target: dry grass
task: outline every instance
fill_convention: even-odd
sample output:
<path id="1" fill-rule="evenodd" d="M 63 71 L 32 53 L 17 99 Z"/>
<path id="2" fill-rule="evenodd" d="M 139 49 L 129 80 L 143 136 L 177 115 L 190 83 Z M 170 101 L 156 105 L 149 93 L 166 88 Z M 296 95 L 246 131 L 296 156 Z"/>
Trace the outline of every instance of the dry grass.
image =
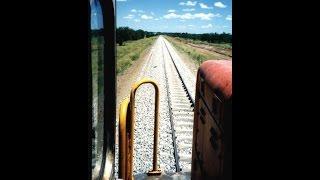
<path id="1" fill-rule="evenodd" d="M 141 40 L 131 41 L 127 42 L 122 46 L 117 45 L 117 68 L 116 70 L 117 74 L 121 73 L 131 66 L 133 61 L 134 61 L 140 58 L 141 54 L 152 45 L 157 37 L 149 37 L 151 38 L 139 39 Z"/>
<path id="2" fill-rule="evenodd" d="M 181 41 L 177 40 L 174 38 L 166 36 L 166 39 L 171 42 L 176 49 L 182 53 L 184 53 L 192 60 L 193 60 L 196 65 L 199 66 L 205 61 L 209 59 L 217 59 L 217 57 L 215 55 L 203 52 L 200 51 L 188 45 Z"/>

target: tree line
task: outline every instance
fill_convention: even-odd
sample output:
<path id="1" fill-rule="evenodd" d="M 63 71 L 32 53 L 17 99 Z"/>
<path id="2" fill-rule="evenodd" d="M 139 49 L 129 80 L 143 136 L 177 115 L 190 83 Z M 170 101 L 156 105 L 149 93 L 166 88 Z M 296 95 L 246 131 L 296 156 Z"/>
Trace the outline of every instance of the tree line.
<path id="1" fill-rule="evenodd" d="M 162 34 L 170 36 L 183 38 L 195 40 L 206 41 L 210 43 L 232 43 L 232 35 L 224 32 L 220 34 L 216 33 L 209 33 L 199 34 L 181 33 L 162 33 Z"/>
<path id="2" fill-rule="evenodd" d="M 148 32 L 140 29 L 138 30 L 134 30 L 128 27 L 118 27 L 116 30 L 116 41 L 120 46 L 124 44 L 122 43 L 129 40 L 136 40 L 141 39 L 147 37 L 155 36 L 155 33 L 151 32 Z"/>
<path id="3" fill-rule="evenodd" d="M 174 37 L 178 37 L 183 38 L 195 40 L 206 41 L 210 43 L 232 43 L 232 35 L 228 33 L 224 33 L 224 32 L 220 34 L 216 33 L 193 34 L 187 33 L 172 33 L 154 32 L 150 32 L 139 29 L 140 30 L 134 30 L 128 27 L 118 27 L 116 30 L 116 43 L 118 43 L 121 47 L 125 41 L 142 39 L 142 38 L 160 35 L 166 35 Z M 102 35 L 102 30 L 92 30 L 92 34 L 93 36 Z"/>

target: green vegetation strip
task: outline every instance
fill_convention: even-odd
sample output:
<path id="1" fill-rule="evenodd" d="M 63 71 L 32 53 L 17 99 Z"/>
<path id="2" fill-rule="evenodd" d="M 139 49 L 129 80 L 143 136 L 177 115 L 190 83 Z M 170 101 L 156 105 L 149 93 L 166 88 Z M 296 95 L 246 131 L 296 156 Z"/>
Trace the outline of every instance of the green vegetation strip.
<path id="1" fill-rule="evenodd" d="M 183 42 L 187 44 L 188 43 L 203 45 L 213 46 L 219 48 L 223 49 L 227 49 L 231 50 L 232 48 L 232 43 L 210 43 L 206 41 L 202 41 L 198 40 L 188 39 L 177 37 L 174 38 L 177 39 L 179 41 Z"/>
<path id="2" fill-rule="evenodd" d="M 215 59 L 217 58 L 213 55 L 207 54 L 200 52 L 189 46 L 181 42 L 174 40 L 174 38 L 166 36 L 166 39 L 170 41 L 177 50 L 188 55 L 188 57 L 192 59 L 196 64 L 198 66 L 200 66 L 203 61 L 210 59 Z"/>
<path id="3" fill-rule="evenodd" d="M 134 61 L 140 58 L 141 55 L 145 52 L 147 48 L 151 46 L 157 37 L 149 37 L 151 38 L 146 38 L 134 41 L 131 41 L 125 42 L 123 46 L 121 46 L 117 45 L 117 71 L 116 69 L 117 74 L 120 74 L 121 73 L 131 66 L 133 62 Z"/>

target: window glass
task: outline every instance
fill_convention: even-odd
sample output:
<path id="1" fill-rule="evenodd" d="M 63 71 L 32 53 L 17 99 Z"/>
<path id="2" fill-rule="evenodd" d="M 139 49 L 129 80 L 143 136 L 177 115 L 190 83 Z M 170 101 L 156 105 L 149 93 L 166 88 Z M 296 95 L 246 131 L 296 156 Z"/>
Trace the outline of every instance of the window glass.
<path id="1" fill-rule="evenodd" d="M 104 60 L 103 62 L 104 56 L 104 39 L 102 29 L 103 31 L 103 18 L 100 4 L 98 0 L 90 0 L 91 12 L 91 45 L 92 79 L 92 117 L 93 121 L 92 128 L 93 132 L 92 147 L 92 172 L 93 176 L 97 176 L 100 170 L 102 160 L 103 144 L 103 134 L 104 112 Z"/>

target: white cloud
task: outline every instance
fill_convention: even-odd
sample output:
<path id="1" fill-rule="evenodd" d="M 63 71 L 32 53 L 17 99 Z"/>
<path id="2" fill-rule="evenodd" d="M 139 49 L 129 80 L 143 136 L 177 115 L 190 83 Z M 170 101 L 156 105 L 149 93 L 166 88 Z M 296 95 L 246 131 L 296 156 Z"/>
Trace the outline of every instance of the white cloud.
<path id="1" fill-rule="evenodd" d="M 187 14 L 180 15 L 180 18 L 183 19 L 193 19 L 196 17 L 190 13 L 185 13 Z"/>
<path id="2" fill-rule="evenodd" d="M 135 22 L 140 22 L 140 19 L 134 19 Z"/>
<path id="3" fill-rule="evenodd" d="M 186 5 L 189 6 L 195 6 L 197 3 L 197 1 L 192 1 L 194 2 L 190 1 L 187 1 Z"/>
<path id="4" fill-rule="evenodd" d="M 117 2 L 126 2 L 128 0 L 117 0 Z"/>
<path id="5" fill-rule="evenodd" d="M 173 9 L 171 9 L 167 11 L 169 12 L 167 13 L 173 13 L 177 11 Z"/>
<path id="6" fill-rule="evenodd" d="M 232 16 L 230 15 L 229 14 L 226 18 L 226 20 L 232 21 Z"/>
<path id="7" fill-rule="evenodd" d="M 193 8 L 187 9 L 189 8 L 185 9 L 182 9 L 182 11 L 188 12 L 195 11 L 195 9 Z"/>
<path id="8" fill-rule="evenodd" d="M 221 17 L 221 16 L 218 12 L 217 14 L 207 13 L 209 14 L 201 13 L 196 13 L 198 14 L 194 14 L 195 18 L 198 18 L 202 20 L 211 20 L 211 18 L 217 17 Z"/>
<path id="9" fill-rule="evenodd" d="M 225 8 L 228 7 L 221 2 L 215 2 L 214 5 L 215 6 L 219 8 Z"/>
<path id="10" fill-rule="evenodd" d="M 194 27 L 194 25 L 188 25 L 188 27 Z"/>
<path id="11" fill-rule="evenodd" d="M 213 9 L 213 7 L 210 7 L 203 3 L 201 3 L 199 4 L 201 8 L 206 9 Z"/>
<path id="12" fill-rule="evenodd" d="M 169 13 L 169 14 L 162 16 L 166 19 L 179 19 L 177 18 L 185 20 L 194 19 L 206 20 L 210 20 L 215 17 L 220 17 L 222 16 L 218 13 L 219 14 L 206 13 L 208 14 L 204 13 L 199 13 L 193 14 L 189 13 L 181 14 L 181 15 L 173 13 Z"/>
<path id="13" fill-rule="evenodd" d="M 142 10 L 132 9 L 131 12 L 135 13 L 139 12 L 137 13 L 144 13 L 144 11 Z"/>
<path id="14" fill-rule="evenodd" d="M 207 24 L 209 25 L 204 25 L 200 27 L 202 28 L 213 28 L 213 25 L 211 24 Z"/>
<path id="15" fill-rule="evenodd" d="M 142 15 L 141 18 L 144 19 L 153 19 L 153 17 L 151 16 L 146 15 Z"/>
<path id="16" fill-rule="evenodd" d="M 158 18 L 153 19 L 157 21 L 160 19 Z"/>
<path id="17" fill-rule="evenodd" d="M 133 19 L 134 17 L 134 15 L 130 14 L 122 18 L 129 19 Z"/>
<path id="18" fill-rule="evenodd" d="M 195 6 L 197 3 L 197 1 L 189 1 L 185 2 L 181 2 L 178 4 L 183 6 L 185 5 L 188 6 Z"/>
<path id="19" fill-rule="evenodd" d="M 154 12 L 151 12 L 151 15 L 154 15 Z"/>
<path id="20" fill-rule="evenodd" d="M 195 17 L 196 18 L 200 18 L 202 20 L 211 20 L 212 17 L 214 17 L 214 14 L 210 13 L 206 14 L 202 13 L 199 13 L 194 15 Z"/>
<path id="21" fill-rule="evenodd" d="M 181 16 L 174 13 L 170 13 L 163 16 L 165 19 L 171 19 L 178 18 Z"/>
<path id="22" fill-rule="evenodd" d="M 215 17 L 222 17 L 222 15 L 218 13 L 213 16 Z"/>

